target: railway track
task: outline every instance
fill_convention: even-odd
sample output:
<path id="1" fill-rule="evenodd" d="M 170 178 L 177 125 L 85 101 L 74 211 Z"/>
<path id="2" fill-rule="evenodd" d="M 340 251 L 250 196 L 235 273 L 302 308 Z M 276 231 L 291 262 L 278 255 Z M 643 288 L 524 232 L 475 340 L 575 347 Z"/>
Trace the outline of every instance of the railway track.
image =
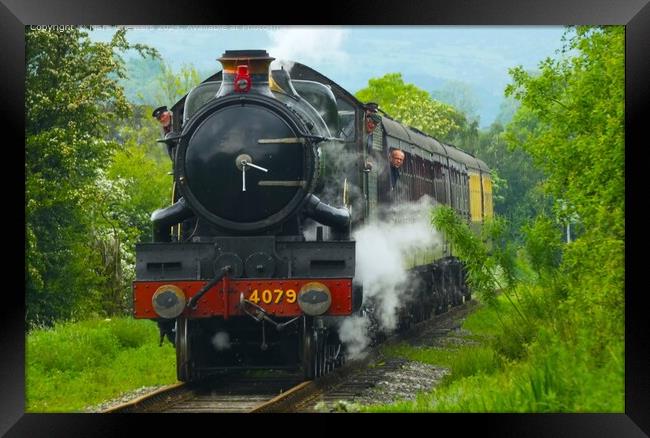
<path id="1" fill-rule="evenodd" d="M 211 377 L 194 383 L 180 383 L 168 386 L 129 402 L 103 411 L 103 413 L 144 413 L 148 412 L 165 413 L 241 413 L 254 411 L 255 409 L 272 401 L 277 402 L 297 391 L 306 385 L 299 374 L 284 372 L 251 372 L 245 373 L 230 373 Z"/>
<path id="2" fill-rule="evenodd" d="M 379 349 L 374 349 L 362 360 L 350 361 L 340 368 L 314 381 L 304 381 L 301 374 L 283 371 L 245 372 L 224 374 L 190 384 L 180 383 L 168 386 L 124 404 L 107 409 L 102 413 L 138 413 L 142 412 L 171 413 L 219 413 L 310 412 L 323 411 L 322 406 L 332 406 L 345 402 L 372 402 L 372 391 L 374 387 L 399 373 L 406 365 L 404 360 L 392 359 L 384 361 Z M 417 325 L 405 333 L 393 336 L 382 343 L 384 345 L 409 339 L 426 338 L 434 341 L 448 335 L 475 306 L 475 302 L 469 302 Z M 417 374 L 418 380 L 431 385 L 436 384 L 422 379 L 422 374 Z M 445 371 L 440 371 L 439 379 L 444 375 Z"/>
<path id="3" fill-rule="evenodd" d="M 346 412 L 355 409 L 355 404 L 362 405 L 377 403 L 390 403 L 399 399 L 412 398 L 420 391 L 426 391 L 436 386 L 449 371 L 448 369 L 397 358 L 384 358 L 381 349 L 377 348 L 358 366 L 344 373 L 341 377 L 322 382 L 320 391 L 313 391 L 311 395 L 304 397 L 291 407 L 291 412 L 307 413 L 320 412 Z M 380 345 L 385 346 L 406 341 L 413 345 L 440 346 L 463 337 L 459 332 L 462 321 L 476 306 L 476 301 L 471 301 L 460 306 L 450 309 L 447 313 L 435 316 L 430 320 L 418 324 L 406 332 L 392 336 Z"/>

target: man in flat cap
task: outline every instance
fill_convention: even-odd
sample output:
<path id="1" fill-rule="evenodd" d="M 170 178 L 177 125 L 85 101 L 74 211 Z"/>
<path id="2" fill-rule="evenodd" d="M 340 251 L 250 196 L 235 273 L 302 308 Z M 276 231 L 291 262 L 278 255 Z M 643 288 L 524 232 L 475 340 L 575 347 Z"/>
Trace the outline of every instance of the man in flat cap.
<path id="1" fill-rule="evenodd" d="M 157 119 L 161 126 L 163 132 L 163 136 L 171 132 L 172 124 L 172 114 L 165 105 L 157 108 L 153 111 L 152 116 Z"/>
<path id="2" fill-rule="evenodd" d="M 372 113 L 376 113 L 378 110 L 379 105 L 377 103 L 373 102 L 367 102 L 364 106 L 366 110 L 372 112 Z"/>
<path id="3" fill-rule="evenodd" d="M 152 116 L 157 119 L 160 124 L 161 128 L 162 137 L 165 138 L 171 133 L 172 129 L 172 114 L 165 105 L 157 108 L 153 111 Z M 172 150 L 174 145 L 172 143 L 166 142 L 168 155 L 173 161 L 173 152 Z"/>

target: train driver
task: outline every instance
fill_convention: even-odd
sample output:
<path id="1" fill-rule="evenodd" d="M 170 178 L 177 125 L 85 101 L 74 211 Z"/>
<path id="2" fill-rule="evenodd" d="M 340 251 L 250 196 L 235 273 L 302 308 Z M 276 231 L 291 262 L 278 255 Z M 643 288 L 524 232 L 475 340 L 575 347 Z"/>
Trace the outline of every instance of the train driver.
<path id="1" fill-rule="evenodd" d="M 162 106 L 155 109 L 153 112 L 152 116 L 157 119 L 161 126 L 163 132 L 163 136 L 171 132 L 172 124 L 172 113 L 168 110 L 166 106 Z"/>
<path id="2" fill-rule="evenodd" d="M 162 106 L 157 108 L 153 111 L 152 116 L 157 119 L 160 124 L 163 138 L 170 134 L 172 130 L 172 112 L 168 110 L 167 106 Z M 167 143 L 167 151 L 169 156 L 173 161 L 173 146 L 171 143 Z"/>

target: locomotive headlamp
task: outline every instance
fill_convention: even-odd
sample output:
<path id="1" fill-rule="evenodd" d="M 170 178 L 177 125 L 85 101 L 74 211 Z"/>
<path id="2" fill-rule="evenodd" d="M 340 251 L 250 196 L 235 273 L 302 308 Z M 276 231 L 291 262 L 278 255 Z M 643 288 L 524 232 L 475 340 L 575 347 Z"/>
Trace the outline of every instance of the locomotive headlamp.
<path id="1" fill-rule="evenodd" d="M 304 313 L 311 316 L 321 315 L 329 309 L 332 301 L 330 292 L 327 286 L 318 282 L 309 282 L 302 286 L 299 292 L 297 301 L 299 306 Z"/>
<path id="2" fill-rule="evenodd" d="M 238 65 L 237 68 L 237 73 L 234 80 L 234 91 L 242 93 L 250 90 L 252 83 L 248 65 Z"/>
<path id="3" fill-rule="evenodd" d="M 173 319 L 180 315 L 185 307 L 186 301 L 185 295 L 181 289 L 174 285 L 163 285 L 157 289 L 152 298 L 152 304 L 155 312 L 160 316 L 167 319 Z"/>

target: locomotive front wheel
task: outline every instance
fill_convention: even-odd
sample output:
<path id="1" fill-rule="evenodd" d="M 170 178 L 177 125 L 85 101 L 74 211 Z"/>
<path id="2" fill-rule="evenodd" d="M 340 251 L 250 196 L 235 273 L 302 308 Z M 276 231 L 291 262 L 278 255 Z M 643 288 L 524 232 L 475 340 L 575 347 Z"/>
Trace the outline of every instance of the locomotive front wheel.
<path id="1" fill-rule="evenodd" d="M 317 370 L 318 356 L 317 352 L 318 338 L 317 333 L 312 327 L 305 327 L 303 335 L 302 367 L 305 379 L 311 380 L 318 376 Z"/>
<path id="2" fill-rule="evenodd" d="M 191 381 L 195 378 L 194 361 L 192 348 L 193 344 L 192 325 L 190 320 L 182 316 L 177 317 L 176 340 L 176 352 L 177 374 L 177 379 L 180 381 L 187 382 Z"/>
<path id="3" fill-rule="evenodd" d="M 315 346 L 316 350 L 315 369 L 315 377 L 321 377 L 324 373 L 324 354 L 323 347 L 324 349 L 323 343 L 324 344 L 322 337 L 320 333 L 316 332 L 316 341 Z"/>

